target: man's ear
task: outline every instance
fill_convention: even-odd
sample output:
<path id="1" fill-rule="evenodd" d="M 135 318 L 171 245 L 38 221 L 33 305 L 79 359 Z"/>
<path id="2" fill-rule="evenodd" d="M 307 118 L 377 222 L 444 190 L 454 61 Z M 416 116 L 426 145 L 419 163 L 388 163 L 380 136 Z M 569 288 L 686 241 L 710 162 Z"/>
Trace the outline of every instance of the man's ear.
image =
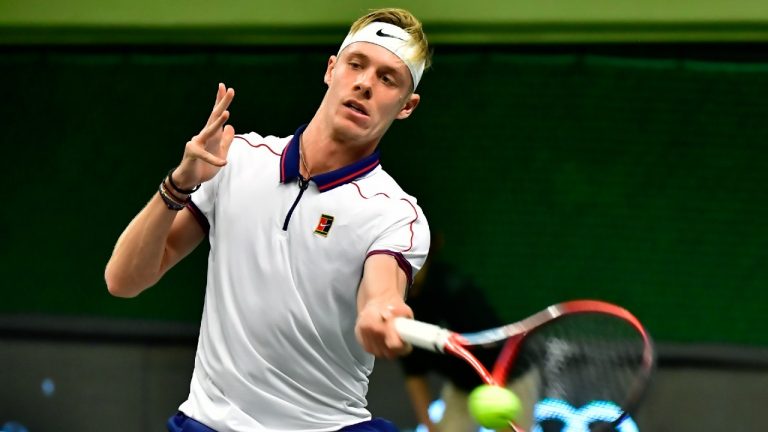
<path id="1" fill-rule="evenodd" d="M 399 119 L 404 119 L 410 116 L 413 111 L 418 105 L 420 101 L 420 96 L 415 93 L 411 93 L 408 99 L 404 105 L 401 109 L 396 118 Z"/>
<path id="2" fill-rule="evenodd" d="M 331 81 L 333 70 L 335 68 L 335 64 L 337 60 L 337 57 L 333 55 L 329 57 L 327 68 L 324 77 L 324 82 L 329 86 Z"/>

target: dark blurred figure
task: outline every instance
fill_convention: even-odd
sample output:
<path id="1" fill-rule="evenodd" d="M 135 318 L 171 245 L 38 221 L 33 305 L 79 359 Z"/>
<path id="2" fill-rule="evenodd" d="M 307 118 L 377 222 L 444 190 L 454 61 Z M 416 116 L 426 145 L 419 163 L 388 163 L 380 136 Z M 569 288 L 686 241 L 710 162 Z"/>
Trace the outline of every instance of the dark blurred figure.
<path id="1" fill-rule="evenodd" d="M 471 366 L 457 358 L 415 348 L 412 353 L 399 359 L 406 378 L 406 388 L 419 423 L 426 425 L 430 432 L 476 432 L 479 427 L 468 412 L 467 401 L 468 393 L 483 382 Z M 417 320 L 438 325 L 460 333 L 482 330 L 501 325 L 500 320 L 483 293 L 470 278 L 463 275 L 453 266 L 442 260 L 440 254 L 444 241 L 443 235 L 437 233 L 432 236 L 429 256 L 410 288 L 406 302 L 412 309 Z M 438 396 L 432 394 L 427 378 L 430 373 L 436 373 L 445 380 L 439 397 L 444 401 L 446 409 L 443 418 L 435 425 L 428 416 L 428 406 Z M 479 360 L 490 370 L 499 350 L 483 350 L 477 352 Z"/>

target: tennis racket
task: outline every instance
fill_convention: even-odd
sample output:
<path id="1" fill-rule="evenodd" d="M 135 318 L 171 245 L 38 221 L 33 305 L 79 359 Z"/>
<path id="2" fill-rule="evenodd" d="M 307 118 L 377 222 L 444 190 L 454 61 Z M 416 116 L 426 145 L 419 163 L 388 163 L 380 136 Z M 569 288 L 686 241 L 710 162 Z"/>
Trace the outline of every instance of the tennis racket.
<path id="1" fill-rule="evenodd" d="M 639 320 L 625 309 L 616 305 L 596 300 L 574 300 L 553 305 L 519 322 L 479 332 L 459 334 L 435 325 L 398 317 L 394 323 L 402 339 L 420 348 L 455 356 L 464 360 L 476 371 L 486 384 L 510 387 L 520 398 L 523 406 L 522 414 L 509 425 L 516 432 L 529 431 L 542 432 L 566 430 L 605 431 L 632 430 L 621 425 L 639 403 L 654 370 L 655 356 L 651 338 Z M 476 358 L 472 351 L 502 346 L 491 372 Z"/>

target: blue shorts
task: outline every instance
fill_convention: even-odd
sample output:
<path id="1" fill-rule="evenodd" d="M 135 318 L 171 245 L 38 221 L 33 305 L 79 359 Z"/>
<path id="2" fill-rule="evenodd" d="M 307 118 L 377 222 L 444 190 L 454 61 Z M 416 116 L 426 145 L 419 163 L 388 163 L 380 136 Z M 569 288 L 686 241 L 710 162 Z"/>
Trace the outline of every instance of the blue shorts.
<path id="1" fill-rule="evenodd" d="M 216 432 L 215 430 L 187 416 L 183 412 L 179 412 L 167 420 L 167 428 L 169 432 Z M 380 418 L 376 418 L 371 420 L 344 427 L 338 432 L 398 432 L 397 427 L 392 423 L 386 420 Z"/>

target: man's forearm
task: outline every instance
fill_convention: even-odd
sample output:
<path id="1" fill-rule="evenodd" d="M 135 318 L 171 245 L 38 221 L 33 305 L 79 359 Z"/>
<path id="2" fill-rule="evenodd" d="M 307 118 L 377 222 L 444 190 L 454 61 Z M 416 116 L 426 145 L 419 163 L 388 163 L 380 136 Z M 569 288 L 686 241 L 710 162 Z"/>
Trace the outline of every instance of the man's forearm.
<path id="1" fill-rule="evenodd" d="M 155 194 L 149 202 L 142 210 L 130 223 L 119 237 L 105 271 L 105 278 L 109 292 L 118 297 L 134 297 L 157 282 L 164 272 L 164 258 L 166 254 L 166 246 L 171 226 L 178 213 L 174 211 L 169 210 L 159 195 Z"/>

